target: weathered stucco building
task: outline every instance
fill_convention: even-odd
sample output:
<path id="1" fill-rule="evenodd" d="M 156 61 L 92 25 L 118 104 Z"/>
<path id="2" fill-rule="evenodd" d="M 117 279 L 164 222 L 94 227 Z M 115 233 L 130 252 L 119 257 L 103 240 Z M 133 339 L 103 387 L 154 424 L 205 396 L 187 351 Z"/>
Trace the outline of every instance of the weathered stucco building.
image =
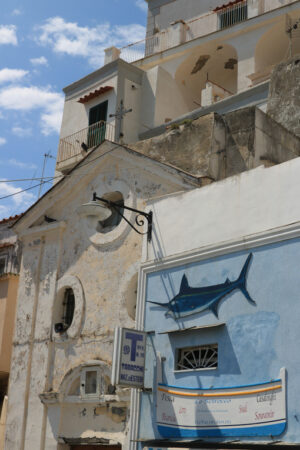
<path id="1" fill-rule="evenodd" d="M 82 217 L 80 211 L 81 206 L 91 200 L 94 192 L 98 195 L 113 199 L 133 208 L 144 209 L 146 200 L 153 196 L 189 189 L 199 185 L 198 178 L 167 165 L 155 161 L 134 151 L 113 143 L 105 142 L 93 151 L 47 193 L 17 221 L 14 228 L 22 241 L 23 249 L 10 388 L 6 442 L 6 449 L 38 449 L 75 448 L 80 444 L 105 444 L 117 448 L 128 445 L 128 429 L 130 390 L 115 390 L 110 384 L 110 373 L 112 356 L 114 328 L 121 324 L 134 328 L 137 277 L 142 245 L 141 236 L 135 233 L 123 219 L 120 224 L 118 216 L 101 222 L 94 216 Z M 133 213 L 123 210 L 127 220 L 135 219 Z"/>
<path id="2" fill-rule="evenodd" d="M 4 449 L 4 443 L 7 405 L 8 396 L 7 398 L 9 379 L 13 337 L 17 299 L 17 293 L 19 277 L 21 251 L 21 247 L 16 235 L 10 228 L 20 216 L 14 216 L 0 221 L 0 449 Z"/>
<path id="3" fill-rule="evenodd" d="M 147 428 L 151 405 L 142 404 L 141 429 L 137 429 L 139 409 L 137 393 L 117 388 L 110 384 L 114 329 L 119 325 L 134 329 L 138 272 L 141 261 L 160 259 L 173 254 L 160 238 L 161 231 L 174 241 L 175 254 L 207 245 L 195 238 L 204 223 L 208 234 L 215 229 L 215 223 L 209 220 L 209 213 L 226 204 L 224 194 L 216 204 L 210 192 L 228 184 L 210 184 L 261 166 L 270 167 L 296 158 L 300 155 L 297 87 L 300 65 L 297 57 L 286 59 L 300 51 L 296 33 L 300 11 L 300 1 L 241 0 L 222 5 L 222 1 L 185 1 L 149 0 L 147 37 L 144 42 L 119 51 L 113 48 L 107 50 L 105 66 L 65 88 L 66 95 L 56 167 L 56 184 L 15 223 L 14 230 L 22 241 L 23 251 L 11 373 L 5 450 L 91 449 L 102 446 L 111 450 L 134 448 L 138 438 L 145 440 L 157 437 L 151 423 Z M 153 246 L 142 242 L 141 236 L 133 231 L 128 222 L 134 223 L 137 214 L 126 207 L 143 211 L 151 197 L 165 197 L 163 203 L 172 205 L 170 230 L 163 221 L 160 231 L 160 213 L 154 217 Z M 187 216 L 173 195 L 206 186 L 200 198 L 208 202 L 205 220 L 200 219 L 204 208 L 198 196 Z M 111 206 L 110 217 L 100 219 L 94 205 L 90 213 L 83 212 L 94 195 L 116 203 L 125 220 Z M 294 93 L 288 101 L 278 79 L 285 70 L 288 75 L 290 93 Z M 251 231 L 250 223 L 246 230 L 232 229 L 240 240 Z M 280 226 L 273 219 L 253 232 L 266 231 L 268 226 Z M 274 71 L 270 89 L 269 80 L 273 65 L 284 60 L 285 64 Z M 143 326 L 143 298 L 140 297 L 139 327 Z M 232 225 L 230 221 L 220 235 L 224 240 Z M 285 101 L 279 115 L 278 105 L 280 94 Z M 238 218 L 239 202 L 235 201 L 234 218 Z M 227 186 L 240 182 L 234 176 Z M 252 199 L 256 203 L 259 197 L 256 189 Z M 184 233 L 188 233 L 191 249 L 187 244 Z M 165 328 L 160 316 L 156 325 Z M 190 232 L 185 220 L 193 222 Z M 144 403 L 151 399 L 145 395 L 141 398 Z M 229 195 L 234 195 L 234 189 L 228 189 Z M 154 201 L 147 208 L 156 208 Z"/>

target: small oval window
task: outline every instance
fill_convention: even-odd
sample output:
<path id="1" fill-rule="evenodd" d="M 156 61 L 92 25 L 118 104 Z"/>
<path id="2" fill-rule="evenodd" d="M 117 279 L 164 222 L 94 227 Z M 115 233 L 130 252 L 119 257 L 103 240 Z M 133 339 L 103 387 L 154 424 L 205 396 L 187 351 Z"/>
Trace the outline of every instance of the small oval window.
<path id="1" fill-rule="evenodd" d="M 103 221 L 99 221 L 98 224 L 97 231 L 104 234 L 109 232 L 111 231 L 118 226 L 122 219 L 122 217 L 113 206 L 111 207 L 110 208 L 111 212 L 111 216 L 107 218 L 107 219 Z M 106 200 L 110 200 L 117 204 L 119 212 L 123 215 L 124 207 L 124 200 L 123 196 L 121 192 L 115 191 L 117 192 L 106 193 L 108 194 L 103 195 L 103 196 Z"/>
<path id="2" fill-rule="evenodd" d="M 65 325 L 68 329 L 69 328 L 73 320 L 75 305 L 75 300 L 74 293 L 72 288 L 67 288 L 65 291 L 64 295 L 63 306 L 63 321 Z"/>
<path id="3" fill-rule="evenodd" d="M 64 292 L 62 302 L 59 311 L 56 323 L 55 324 L 55 332 L 62 333 L 66 331 L 71 325 L 73 320 L 75 307 L 75 298 L 74 293 L 72 288 L 66 288 Z"/>

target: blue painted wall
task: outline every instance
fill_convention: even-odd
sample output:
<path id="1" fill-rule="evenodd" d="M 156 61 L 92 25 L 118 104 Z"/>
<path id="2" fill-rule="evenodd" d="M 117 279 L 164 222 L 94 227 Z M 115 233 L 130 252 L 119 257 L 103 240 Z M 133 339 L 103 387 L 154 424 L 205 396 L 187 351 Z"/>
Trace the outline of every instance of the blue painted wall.
<path id="1" fill-rule="evenodd" d="M 287 370 L 287 410 L 288 418 L 286 430 L 280 439 L 289 442 L 300 442 L 300 391 L 298 386 L 300 379 L 300 273 L 300 239 L 295 239 L 266 246 L 149 274 L 147 278 L 146 300 L 167 303 L 178 293 L 183 274 L 187 275 L 190 286 L 205 286 L 224 283 L 227 277 L 232 281 L 237 279 L 248 255 L 252 251 L 253 257 L 247 274 L 247 288 L 250 295 L 256 302 L 256 306 L 249 303 L 241 291 L 237 290 L 223 298 L 219 307 L 219 319 L 210 311 L 175 320 L 165 315 L 165 309 L 149 303 L 145 303 L 145 331 L 156 331 L 149 335 L 147 343 L 146 386 L 153 387 L 153 394 L 142 394 L 140 417 L 139 439 L 159 438 L 155 423 L 155 367 L 156 361 L 155 352 L 159 351 L 166 359 L 163 372 L 163 382 L 170 385 L 201 388 L 226 387 L 265 382 L 278 377 L 280 368 L 284 366 Z M 175 348 L 185 347 L 218 343 L 219 356 L 217 369 L 182 372 L 174 372 Z M 164 331 L 218 323 L 225 322 L 226 326 L 170 335 L 157 333 Z M 265 441 L 266 437 L 260 438 Z"/>

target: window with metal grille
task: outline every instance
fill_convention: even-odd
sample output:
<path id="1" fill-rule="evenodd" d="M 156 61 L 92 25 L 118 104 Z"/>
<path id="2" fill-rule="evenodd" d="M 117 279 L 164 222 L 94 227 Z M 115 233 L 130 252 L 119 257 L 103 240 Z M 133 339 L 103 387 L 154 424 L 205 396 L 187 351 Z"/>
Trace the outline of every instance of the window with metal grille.
<path id="1" fill-rule="evenodd" d="M 213 344 L 211 345 L 206 345 L 202 346 L 192 347 L 177 349 L 177 355 L 176 366 L 175 370 L 179 370 L 182 371 L 186 370 L 207 369 L 214 369 L 218 367 L 218 344 Z"/>
<path id="2" fill-rule="evenodd" d="M 248 14 L 248 10 L 247 1 L 242 1 L 232 6 L 228 6 L 218 12 L 219 20 L 219 25 L 220 29 L 223 29 L 232 26 L 237 23 L 247 20 Z"/>
<path id="3" fill-rule="evenodd" d="M 73 319 L 75 306 L 75 299 L 73 290 L 71 288 L 67 288 L 65 291 L 64 295 L 63 306 L 63 322 L 66 327 L 70 327 L 71 324 Z"/>

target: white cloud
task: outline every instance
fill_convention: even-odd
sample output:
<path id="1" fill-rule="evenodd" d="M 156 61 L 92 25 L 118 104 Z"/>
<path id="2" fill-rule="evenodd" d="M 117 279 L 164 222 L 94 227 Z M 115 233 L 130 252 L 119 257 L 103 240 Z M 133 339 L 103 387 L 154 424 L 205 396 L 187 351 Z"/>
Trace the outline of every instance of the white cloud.
<path id="1" fill-rule="evenodd" d="M 10 205 L 4 206 L 5 205 L 0 205 L 0 220 L 2 220 L 2 219 L 10 217 L 10 216 L 14 214 L 11 213 L 11 207 Z"/>
<path id="2" fill-rule="evenodd" d="M 7 163 L 12 166 L 17 167 L 23 169 L 36 170 L 38 168 L 35 164 L 29 163 L 24 163 L 15 159 L 9 159 Z"/>
<path id="3" fill-rule="evenodd" d="M 136 3 L 136 6 L 144 12 L 147 12 L 148 8 L 148 6 L 145 0 L 136 0 L 135 5 Z"/>
<path id="4" fill-rule="evenodd" d="M 12 14 L 14 16 L 18 16 L 22 14 L 22 11 L 20 9 L 16 8 L 12 11 L 11 15 Z"/>
<path id="5" fill-rule="evenodd" d="M 0 138 L 0 146 L 5 144 L 7 141 L 5 138 L 1 137 Z"/>
<path id="6" fill-rule="evenodd" d="M 31 64 L 35 66 L 45 65 L 46 67 L 48 64 L 48 63 L 47 59 L 43 56 L 42 56 L 38 58 L 34 58 L 30 59 Z"/>
<path id="7" fill-rule="evenodd" d="M 17 42 L 16 27 L 13 25 L 0 25 L 0 45 L 3 44 L 8 44 L 17 45 L 18 41 Z"/>
<path id="8" fill-rule="evenodd" d="M 13 69 L 5 68 L 0 70 L 0 84 L 7 82 L 13 82 L 18 81 L 23 78 L 28 74 L 28 71 L 20 69 Z"/>
<path id="9" fill-rule="evenodd" d="M 59 133 L 64 99 L 62 94 L 51 91 L 49 87 L 43 87 L 31 86 L 27 87 L 21 86 L 10 86 L 0 90 L 0 109 L 18 111 L 22 111 L 41 110 L 41 123 L 40 121 L 41 131 L 45 136 L 55 132 Z"/>
<path id="10" fill-rule="evenodd" d="M 28 137 L 32 135 L 32 129 L 30 128 L 25 128 L 17 126 L 16 126 L 12 128 L 12 133 L 17 136 L 20 137 Z"/>
<path id="11" fill-rule="evenodd" d="M 1 200 L 0 213 L 3 217 L 8 217 L 15 214 L 23 212 L 36 200 L 36 195 L 31 192 L 25 191 L 27 192 L 20 192 L 25 188 L 18 187 L 12 183 L 0 182 L 0 197 L 2 197 L 13 194 L 18 194 L 12 196 L 7 199 L 9 203 L 6 205 L 2 203 L 6 200 L 5 199 Z"/>
<path id="12" fill-rule="evenodd" d="M 62 17 L 54 17 L 46 20 L 45 24 L 37 28 L 39 34 L 36 39 L 39 44 L 46 46 L 50 46 L 54 52 L 74 56 L 78 56 L 86 58 L 93 67 L 98 67 L 103 64 L 104 56 L 104 49 L 112 46 L 121 47 L 133 42 L 144 39 L 145 35 L 145 29 L 142 25 L 136 24 L 121 26 L 112 26 L 107 22 L 92 28 L 79 26 L 77 23 L 67 22 Z"/>
<path id="13" fill-rule="evenodd" d="M 26 163 L 19 161 L 15 159 L 10 159 L 8 160 L 0 160 L 0 166 L 11 166 L 16 167 L 22 169 L 35 170 L 38 168 L 35 164 L 31 163 Z"/>

